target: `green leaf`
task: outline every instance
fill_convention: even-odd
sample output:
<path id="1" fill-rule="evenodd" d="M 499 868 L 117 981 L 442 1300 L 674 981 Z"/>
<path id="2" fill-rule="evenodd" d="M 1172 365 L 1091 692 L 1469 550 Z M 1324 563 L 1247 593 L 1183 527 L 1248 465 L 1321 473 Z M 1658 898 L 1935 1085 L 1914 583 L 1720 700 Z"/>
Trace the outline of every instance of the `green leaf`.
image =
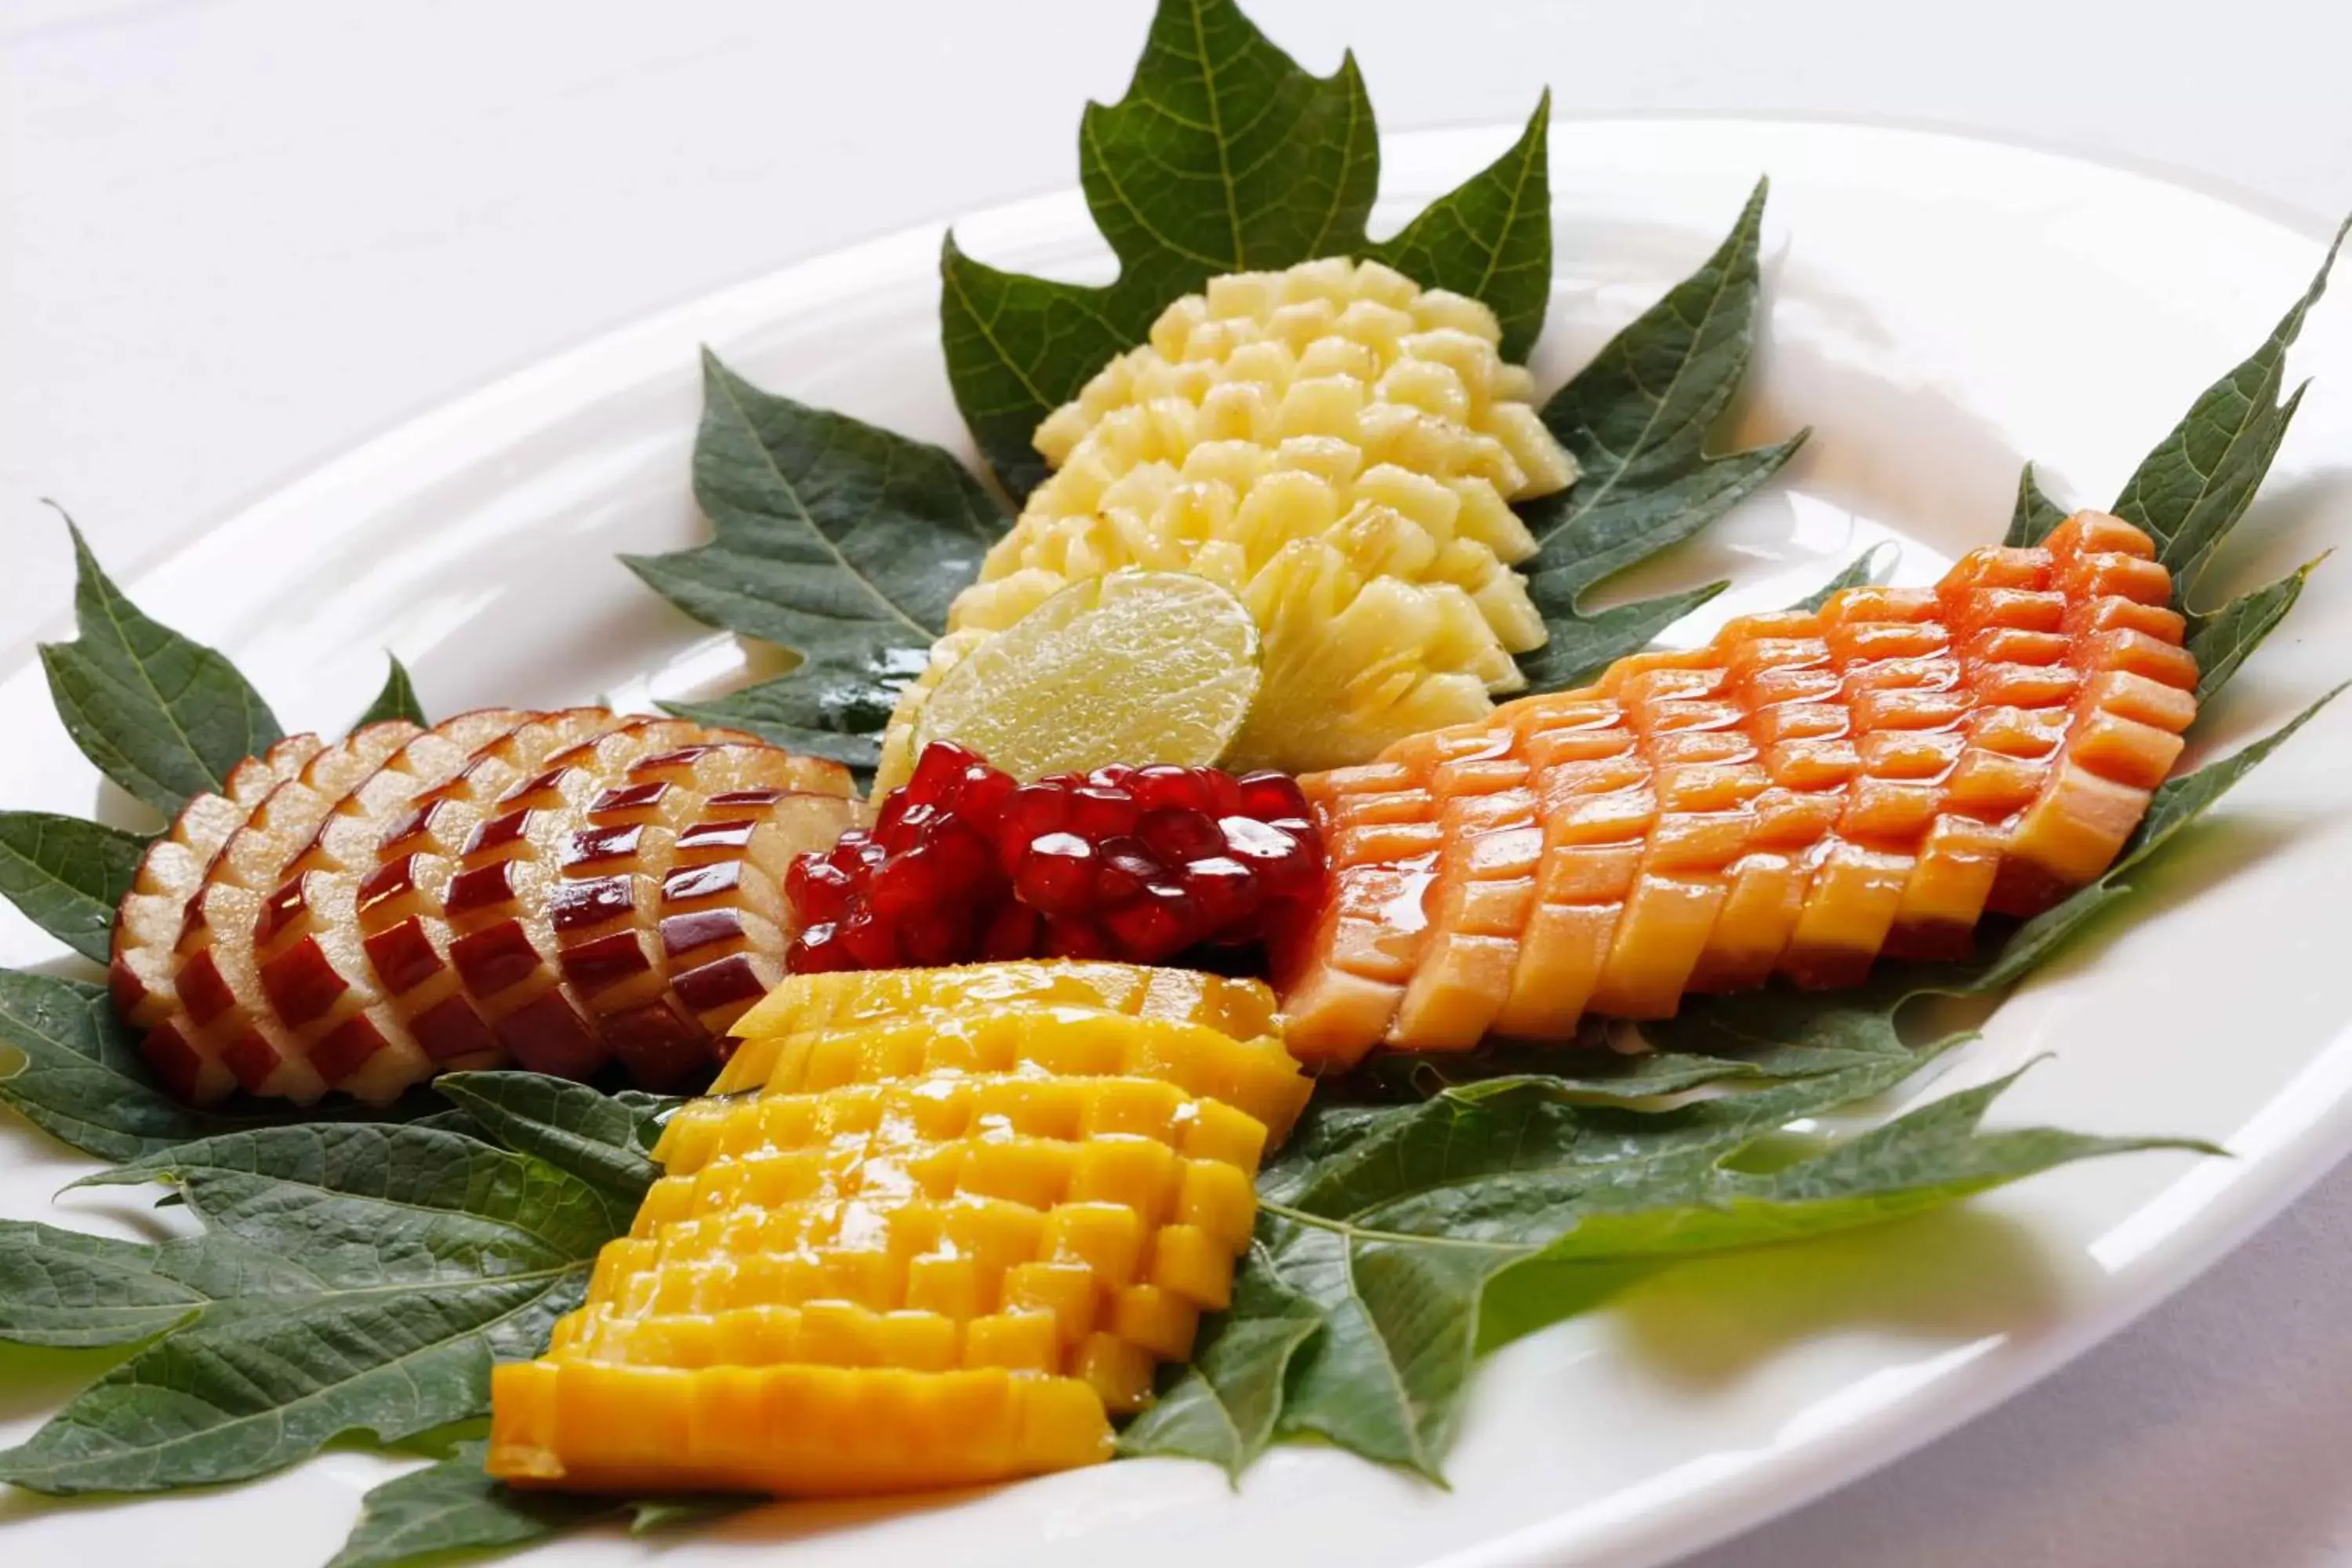
<path id="1" fill-rule="evenodd" d="M 672 710 L 699 719 L 736 707 L 730 719 L 747 720 L 756 694 L 760 731 L 791 745 L 823 737 L 828 756 L 870 763 L 882 728 L 901 688 L 920 670 L 956 593 L 976 575 L 982 555 L 1009 521 L 982 487 L 945 450 L 766 392 L 737 377 L 705 352 L 705 407 L 694 458 L 695 495 L 713 524 L 714 541 L 688 551 L 623 560 L 649 584 L 698 619 L 785 647 L 803 661 L 785 677 L 715 703 L 677 705 Z"/>
<path id="2" fill-rule="evenodd" d="M 1763 483 L 1794 454 L 1805 436 L 1730 455 L 1709 455 L 1707 442 L 1730 404 L 1751 354 L 1760 289 L 1759 235 L 1768 186 L 1760 181 L 1728 237 L 1701 268 L 1619 334 L 1544 405 L 1542 418 L 1580 463 L 1580 479 L 1570 489 L 1524 509 L 1540 552 L 1526 564 L 1532 598 L 1550 627 L 1550 642 L 1519 660 L 1534 690 L 1560 689 L 1584 681 L 1722 589 L 1720 584 L 1591 614 L 1580 607 L 1587 594 L 1605 580 L 1694 535 Z"/>
<path id="3" fill-rule="evenodd" d="M 38 649 L 57 709 L 75 743 L 110 779 L 169 817 L 195 794 L 219 789 L 236 763 L 265 752 L 282 734 L 267 704 L 226 657 L 154 622 L 134 607 L 103 573 L 80 533 L 68 522 L 79 567 L 75 595 L 78 636 L 72 643 L 44 645 Z"/>
<path id="4" fill-rule="evenodd" d="M 391 1108 L 346 1105 L 303 1107 L 283 1102 L 249 1102 L 226 1109 L 197 1110 L 182 1105 L 159 1088 L 140 1058 L 134 1034 L 119 1020 L 101 984 L 0 969 L 0 1100 L 68 1145 L 100 1159 L 128 1161 L 160 1153 L 195 1140 L 292 1121 L 404 1121 L 431 1117 L 446 1107 L 422 1090 Z"/>
<path id="5" fill-rule="evenodd" d="M 448 1458 L 375 1488 L 367 1494 L 352 1534 L 327 1568 L 385 1568 L 444 1559 L 449 1554 L 517 1547 L 551 1536 L 626 1520 L 632 1533 L 640 1534 L 731 1513 L 754 1505 L 756 1499 L 693 1497 L 627 1500 L 597 1496 L 509 1489 L 491 1479 L 485 1471 L 485 1442 L 464 1444 Z"/>
<path id="6" fill-rule="evenodd" d="M 2113 510 L 2157 540 L 2158 558 L 2174 574 L 2176 602 L 2185 608 L 2207 562 L 2241 520 L 2270 467 L 2302 396 L 2300 388 L 2280 404 L 2287 350 L 2296 340 L 2310 309 L 2323 294 L 2328 275 L 2352 219 L 2337 232 L 2313 281 L 2254 353 L 2202 393 L 2180 424 L 2149 454 L 2126 485 Z"/>
<path id="7" fill-rule="evenodd" d="M 539 1352 L 557 1316 L 579 1303 L 597 1248 L 629 1225 L 633 1207 L 537 1159 L 436 1128 L 360 1124 L 281 1127 L 205 1140 L 89 1179 L 101 1184 L 166 1181 L 206 1226 L 202 1238 L 150 1247 L 155 1273 L 194 1281 L 209 1297 L 188 1321 L 100 1378 L 21 1447 L 0 1454 L 0 1480 L 49 1494 L 158 1490 L 240 1479 L 284 1468 L 348 1432 L 389 1442 L 486 1414 L 490 1364 Z"/>
<path id="8" fill-rule="evenodd" d="M 1129 1425 L 1119 1438 L 1121 1453 L 1192 1458 L 1216 1464 L 1236 1478 L 1270 1441 L 1283 1404 L 1283 1389 L 1295 1355 L 1322 1328 L 1322 1313 L 1314 1303 L 1282 1282 L 1267 1259 L 1257 1258 L 1238 1272 L 1233 1308 L 1214 1320 L 1192 1355 L 1149 1409 Z"/>
<path id="9" fill-rule="evenodd" d="M 942 340 L 956 400 L 986 460 L 1017 500 L 1047 471 L 1030 438 L 1038 423 L 1117 354 L 1141 342 L 1165 306 L 1220 274 L 1286 266 L 1361 248 L 1378 180 L 1377 128 L 1352 55 L 1328 79 L 1307 74 L 1249 21 L 1232 0 L 1161 0 L 1126 96 L 1113 105 L 1088 103 L 1080 128 L 1081 179 L 1090 211 L 1120 263 L 1118 281 L 1100 289 L 1005 273 L 968 258 L 949 236 L 942 248 Z"/>
<path id="10" fill-rule="evenodd" d="M 410 675 L 397 657 L 387 655 L 389 668 L 384 685 L 368 709 L 354 725 L 354 730 L 381 721 L 404 720 L 421 727 L 429 723 L 414 689 Z"/>
<path id="11" fill-rule="evenodd" d="M 1440 288 L 1479 300 L 1494 310 L 1502 328 L 1501 353 L 1507 362 L 1524 363 L 1541 331 L 1550 290 L 1552 221 L 1548 176 L 1548 137 L 1550 95 L 1546 89 L 1519 140 L 1497 160 L 1454 191 L 1435 201 L 1396 235 L 1364 252 L 1430 288 Z"/>
<path id="12" fill-rule="evenodd" d="M 1114 105 L 1088 104 L 1079 133 L 1082 184 L 1095 221 L 1120 264 L 1117 280 L 1098 288 L 1005 272 L 969 257 L 949 235 L 940 258 L 942 342 L 957 402 L 987 463 L 1017 500 L 1048 471 L 1031 442 L 1035 426 L 1115 356 L 1142 342 L 1166 306 L 1220 275 L 1343 255 L 1377 257 L 1422 283 L 1478 297 L 1502 321 L 1506 354 L 1523 358 L 1539 332 L 1550 282 L 1550 218 L 1545 136 L 1549 101 L 1540 102 L 1524 136 L 1498 161 L 1437 201 L 1388 241 L 1370 243 L 1365 226 L 1379 184 L 1375 117 L 1351 55 L 1327 79 L 1307 74 L 1253 25 L 1232 0 L 1161 0 L 1127 94 Z"/>
<path id="13" fill-rule="evenodd" d="M 1824 1234 L 1926 1210 L 2079 1158 L 2182 1143 L 2090 1138 L 2043 1131 L 1979 1133 L 1977 1123 L 1999 1085 L 1941 1100 L 1878 1129 L 1761 1170 L 1738 1156 L 1780 1128 L 1877 1096 L 1915 1074 L 1925 1057 L 1898 1049 L 1868 1054 L 1851 1066 L 1761 1089 L 1653 1110 L 1575 1103 L 1532 1078 L 1475 1100 L 1450 1095 L 1403 1107 L 1319 1106 L 1264 1175 L 1258 1243 L 1244 1261 L 1233 1310 L 1208 1325 L 1197 1361 L 1166 1395 L 1174 1414 L 1129 1429 L 1129 1450 L 1200 1456 L 1237 1469 L 1272 1436 L 1312 1433 L 1368 1457 L 1436 1478 L 1472 1363 L 1480 1347 L 1484 1292 L 1504 1271 L 1527 1265 L 1644 1265 L 1671 1257 Z M 1273 1421 L 1236 1419 L 1235 1408 L 1256 1410 L 1279 1394 Z M 1298 1319 L 1310 1310 L 1320 1322 L 1302 1338 Z"/>
<path id="14" fill-rule="evenodd" d="M 2186 646 L 2196 659 L 2200 673 L 2196 697 L 2200 709 L 2225 687 L 2247 657 L 2266 638 L 2296 603 L 2312 572 L 2326 558 L 2323 554 L 2281 579 L 2231 599 L 2210 614 L 2190 614 Z"/>
<path id="15" fill-rule="evenodd" d="M 177 1327 L 210 1300 L 202 1290 L 155 1268 L 158 1247 L 110 1239 L 28 1222 L 0 1221 L 0 1339 L 21 1344 L 64 1348 L 87 1348 L 136 1343 Z"/>
<path id="16" fill-rule="evenodd" d="M 448 1458 L 376 1487 L 365 1495 L 361 1516 L 347 1542 L 327 1568 L 392 1568 L 452 1553 L 512 1547 L 625 1516 L 625 1505 L 604 1497 L 509 1489 L 492 1480 L 484 1470 L 485 1443 L 466 1444 Z"/>
<path id="17" fill-rule="evenodd" d="M 141 837 L 69 816 L 44 813 L 0 812 L 0 891 L 31 921 L 82 955 L 101 963 L 108 962 L 116 908 L 132 884 L 148 841 Z"/>
<path id="18" fill-rule="evenodd" d="M 1877 582 L 1884 574 L 1891 570 L 1900 552 L 1900 547 L 1892 541 L 1882 541 L 1868 549 L 1821 587 L 1790 606 L 1793 610 L 1818 612 L 1836 593 Z"/>
<path id="19" fill-rule="evenodd" d="M 2066 519 L 2068 512 L 2050 499 L 2042 489 L 2031 462 L 2021 469 L 2012 517 L 2003 541 L 2005 546 L 2018 548 L 2037 546 Z"/>
<path id="20" fill-rule="evenodd" d="M 632 1090 L 609 1096 L 585 1084 L 530 1071 L 457 1072 L 436 1079 L 435 1088 L 468 1114 L 473 1121 L 507 1147 L 542 1160 L 634 1210 L 660 1172 L 646 1154 L 648 1131 L 682 1100 Z"/>

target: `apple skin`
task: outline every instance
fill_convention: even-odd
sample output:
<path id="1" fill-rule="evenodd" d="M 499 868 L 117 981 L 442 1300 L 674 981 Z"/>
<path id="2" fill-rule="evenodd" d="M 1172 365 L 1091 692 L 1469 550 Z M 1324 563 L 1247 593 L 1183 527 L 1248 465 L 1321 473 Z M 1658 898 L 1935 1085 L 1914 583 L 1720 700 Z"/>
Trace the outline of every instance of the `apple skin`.
<path id="1" fill-rule="evenodd" d="M 699 900 L 734 896 L 743 881 L 743 866 L 740 860 L 728 859 L 706 865 L 682 867 L 671 871 L 663 881 L 663 902 L 665 907 L 679 906 Z"/>
<path id="2" fill-rule="evenodd" d="M 206 1063 L 180 1031 L 177 1018 L 169 1018 L 149 1030 L 141 1042 L 141 1054 L 173 1095 L 184 1102 L 198 1103 L 218 1096 L 204 1094 Z"/>
<path id="3" fill-rule="evenodd" d="M 305 937 L 260 967 L 262 989 L 281 1022 L 289 1028 L 299 1028 L 324 1016 L 350 987 L 315 937 Z"/>
<path id="4" fill-rule="evenodd" d="M 310 1050 L 311 1065 L 330 1086 L 341 1086 L 388 1043 L 366 1013 L 357 1013 L 322 1037 Z"/>
<path id="5" fill-rule="evenodd" d="M 362 945 L 380 983 L 394 996 L 410 992 L 446 967 L 419 918 L 413 915 L 398 924 L 363 938 Z"/>
<path id="6" fill-rule="evenodd" d="M 177 979 L 180 1002 L 192 1023 L 202 1029 L 235 1004 L 235 994 L 220 973 L 212 951 L 207 947 L 183 961 Z"/>
<path id="7" fill-rule="evenodd" d="M 555 931 L 566 933 L 587 931 L 628 917 L 634 912 L 635 902 L 633 880 L 626 874 L 593 878 L 568 879 L 558 883 L 549 897 L 549 918 Z"/>
<path id="8" fill-rule="evenodd" d="M 635 820 L 656 810 L 671 786 L 666 780 L 649 780 L 606 790 L 592 803 L 588 814 L 593 821 L 634 826 Z"/>
<path id="9" fill-rule="evenodd" d="M 450 958 L 467 991 L 478 999 L 494 996 L 544 969 L 544 963 L 520 920 L 509 919 L 457 939 L 450 946 Z"/>
<path id="10" fill-rule="evenodd" d="M 712 1016 L 725 1014 L 730 1006 L 737 1011 L 727 1017 L 729 1022 L 771 989 L 771 980 L 762 974 L 752 954 L 735 953 L 677 975 L 672 982 L 675 992 L 712 1029 Z"/>
<path id="11" fill-rule="evenodd" d="M 582 1018 L 559 989 L 551 988 L 501 1019 L 497 1026 L 498 1037 L 516 1061 L 528 1069 L 582 1080 L 590 1077 L 609 1059 L 610 1051 L 593 1028 Z"/>
<path id="12" fill-rule="evenodd" d="M 516 901 L 517 894 L 512 871 L 515 862 L 504 859 L 462 870 L 450 879 L 442 902 L 445 914 L 453 919 L 461 915 L 501 909 Z"/>
<path id="13" fill-rule="evenodd" d="M 645 935 L 633 926 L 562 951 L 562 962 L 565 978 L 585 996 L 593 997 L 597 994 L 648 973 L 653 966 L 646 950 Z"/>
<path id="14" fill-rule="evenodd" d="M 698 1025 L 680 1017 L 665 1004 L 656 1001 L 605 1018 L 604 1033 L 635 1084 L 656 1092 L 671 1092 L 687 1087 L 708 1073 L 712 1059 L 709 1035 Z"/>
<path id="15" fill-rule="evenodd" d="M 249 1093 L 259 1094 L 280 1066 L 281 1058 L 277 1049 L 250 1027 L 222 1049 L 221 1059 L 242 1088 Z"/>
<path id="16" fill-rule="evenodd" d="M 499 1039 L 465 995 L 456 993 L 407 1019 L 410 1031 L 428 1057 L 437 1063 L 476 1057 L 494 1058 L 500 1052 Z"/>
<path id="17" fill-rule="evenodd" d="M 718 944 L 745 940 L 746 932 L 740 912 L 732 908 L 719 908 L 667 916 L 658 923 L 664 951 L 670 958 L 678 958 Z"/>
<path id="18" fill-rule="evenodd" d="M 578 830 L 565 844 L 560 862 L 567 872 L 613 862 L 633 860 L 640 852 L 643 836 L 642 824 L 598 824 Z"/>

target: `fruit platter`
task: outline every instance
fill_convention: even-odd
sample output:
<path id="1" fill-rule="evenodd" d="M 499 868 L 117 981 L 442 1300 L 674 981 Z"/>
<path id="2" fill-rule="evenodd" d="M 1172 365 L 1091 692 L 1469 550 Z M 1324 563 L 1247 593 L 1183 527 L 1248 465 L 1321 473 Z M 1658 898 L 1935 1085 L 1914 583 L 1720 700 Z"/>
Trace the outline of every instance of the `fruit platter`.
<path id="1" fill-rule="evenodd" d="M 643 407 L 575 390 L 595 351 L 487 394 L 480 409 L 562 407 L 575 445 L 460 410 L 355 458 L 196 547 L 224 559 L 337 497 L 415 481 L 440 442 L 478 467 L 478 556 L 549 530 L 532 485 L 593 496 L 604 609 L 581 615 L 509 552 L 510 652 L 377 669 L 375 700 L 281 722 L 262 675 L 379 658 L 339 629 L 479 621 L 432 556 L 342 581 L 289 627 L 208 623 L 199 570 L 127 592 L 75 528 L 75 624 L 7 693 L 59 740 L 26 808 L 0 813 L 0 889 L 39 936 L 0 978 L 0 1090 L 28 1184 L 0 1217 L 0 1342 L 58 1393 L 0 1458 L 1 1523 L 62 1552 L 80 1498 L 222 1510 L 331 1473 L 334 1568 L 487 1554 L 778 1550 L 898 1561 L 981 1531 L 970 1561 L 1046 1562 L 1045 1541 L 1147 1558 L 1158 1510 L 1244 1538 L 1274 1497 L 1299 1542 L 1393 1528 L 1392 1560 L 1636 1562 L 1685 1548 L 1861 1469 L 2053 1365 L 2206 1261 L 2144 1216 L 2282 1202 L 2340 1117 L 2309 1088 L 2293 1137 L 2121 1081 L 2126 1020 L 2181 1013 L 2149 1077 L 2195 1060 L 2199 1000 L 2105 954 L 2143 911 L 2169 930 L 2231 898 L 2179 875 L 2262 780 L 2326 740 L 2340 639 L 2318 629 L 2329 500 L 2280 503 L 2273 466 L 2307 437 L 2287 356 L 2323 313 L 2333 247 L 2283 244 L 2297 283 L 2116 448 L 1999 474 L 2002 510 L 1958 518 L 1938 455 L 1823 567 L 1713 574 L 1706 550 L 1775 504 L 1811 517 L 1820 449 L 1906 439 L 1882 408 L 1809 430 L 1770 399 L 1775 186 L 1695 178 L 1672 132 L 1635 133 L 1562 169 L 1548 97 L 1485 166 L 1398 138 L 1414 206 L 1396 212 L 1361 76 L 1305 70 L 1225 0 L 1164 0 L 1125 98 L 1084 111 L 1084 209 L 1118 266 L 1095 283 L 1009 270 L 1024 218 L 955 227 L 887 287 L 922 301 L 925 358 L 855 348 L 864 260 L 697 306 L 699 416 L 681 416 L 679 321 L 625 339 L 667 358 Z M 1641 1426 L 1659 1375 L 1538 1426 L 1511 1382 L 1602 1365 L 1601 1325 L 1651 1302 L 1653 1336 L 1743 1310 L 1757 1275 L 1900 1277 L 1937 1252 L 1967 1298 L 1971 1214 L 2106 1173 L 2088 1198 L 2109 1272 L 2161 1253 L 2163 1282 L 1989 1331 L 1956 1358 L 1841 1362 L 1814 1389 L 1865 1414 L 1730 1445 L 1780 1468 L 1660 1467 L 1556 1507 L 1544 1467 Z M 1637 301 L 1576 286 L 1559 232 L 1609 254 L 1612 177 L 1729 224 Z M 2339 851 L 2326 822 L 2248 861 L 2307 917 Z M 1864 136 L 1752 137 L 1818 191 Z M 912 377 L 955 426 L 864 417 L 874 384 Z M 1982 1353 L 2000 1370 L 1896 1426 L 1872 1423 Z M 1465 1522 L 1482 1471 L 1520 1478 L 1496 1524 Z M 2139 407 L 2092 362 L 2063 369 L 2077 399 Z M 1822 1286 L 1819 1344 L 1856 1327 Z M 2315 962 L 2306 917 L 2273 962 Z M 2045 1079 L 2118 1087 L 2033 1100 Z"/>

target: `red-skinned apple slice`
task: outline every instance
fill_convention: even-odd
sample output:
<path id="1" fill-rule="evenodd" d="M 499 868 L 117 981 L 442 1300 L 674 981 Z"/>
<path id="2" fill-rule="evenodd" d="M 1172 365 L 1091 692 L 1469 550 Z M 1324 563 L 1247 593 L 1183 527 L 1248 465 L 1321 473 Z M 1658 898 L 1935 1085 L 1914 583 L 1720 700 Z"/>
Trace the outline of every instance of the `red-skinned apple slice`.
<path id="1" fill-rule="evenodd" d="M 368 966 L 402 1021 L 437 1070 L 500 1066 L 506 1057 L 493 1032 L 462 987 L 448 957 L 452 933 L 442 899 L 468 838 L 507 792 L 544 769 L 548 759 L 631 721 L 603 708 L 581 708 L 544 713 L 484 743 L 447 781 L 418 794 L 384 831 L 373 864 L 354 890 L 359 938 Z"/>
<path id="2" fill-rule="evenodd" d="M 759 743 L 698 745 L 642 759 L 625 780 L 593 801 L 562 853 L 562 878 L 551 889 L 550 912 L 565 979 L 585 998 L 634 1079 L 648 1087 L 672 1087 L 712 1065 L 714 1037 L 671 990 L 672 968 L 658 926 L 661 888 L 674 863 L 680 831 L 694 831 L 713 795 L 755 792 L 771 796 L 820 790 L 846 820 L 857 816 L 847 770 Z"/>
<path id="3" fill-rule="evenodd" d="M 264 900 L 280 883 L 284 868 L 307 845 L 337 802 L 422 731 L 403 720 L 371 725 L 312 755 L 297 773 L 270 790 L 212 858 L 202 886 L 186 905 L 178 942 L 174 981 L 179 1008 L 163 1026 L 200 1055 L 219 1061 L 248 1092 L 309 1103 L 327 1089 L 298 1038 L 279 1024 L 262 984 L 254 934 Z"/>
<path id="4" fill-rule="evenodd" d="M 297 775 L 321 747 L 316 735 L 303 734 L 280 740 L 261 758 L 245 760 L 230 773 L 222 794 L 202 794 L 188 800 L 168 831 L 151 843 L 116 916 L 109 975 L 112 1004 L 126 1024 L 147 1030 L 142 1050 L 168 1089 L 184 1100 L 199 1103 L 217 1100 L 234 1088 L 234 1078 L 215 1056 L 207 1058 L 182 1028 L 170 1023 L 177 1009 L 176 948 L 188 904 L 202 889 L 206 870 L 221 848 L 275 787 Z"/>
<path id="5" fill-rule="evenodd" d="M 549 758 L 541 770 L 508 792 L 471 835 L 457 872 L 444 889 L 444 907 L 453 933 L 449 957 L 468 996 L 520 1064 L 537 1070 L 579 1076 L 600 1066 L 610 1053 L 593 1010 L 562 972 L 554 922 L 562 854 L 598 798 L 634 781 L 628 772 L 639 761 L 685 747 L 739 738 L 677 720 L 638 720 Z"/>
<path id="6" fill-rule="evenodd" d="M 483 710 L 452 718 L 415 737 L 338 802 L 263 906 L 256 927 L 262 984 L 281 1026 L 294 1035 L 326 1083 L 372 1103 L 385 1103 L 436 1071 L 436 1059 L 422 1047 L 362 948 L 357 910 L 359 887 L 375 868 L 378 846 L 390 826 L 409 814 L 419 797 L 453 779 L 479 751 L 541 716 L 517 710 Z"/>
<path id="7" fill-rule="evenodd" d="M 716 1039 L 783 976 L 783 954 L 798 926 L 782 890 L 785 873 L 798 853 L 831 847 L 845 830 L 863 826 L 869 816 L 861 801 L 825 795 L 757 789 L 713 795 L 695 825 L 679 835 L 673 867 L 663 881 L 657 932 L 675 1000 Z"/>

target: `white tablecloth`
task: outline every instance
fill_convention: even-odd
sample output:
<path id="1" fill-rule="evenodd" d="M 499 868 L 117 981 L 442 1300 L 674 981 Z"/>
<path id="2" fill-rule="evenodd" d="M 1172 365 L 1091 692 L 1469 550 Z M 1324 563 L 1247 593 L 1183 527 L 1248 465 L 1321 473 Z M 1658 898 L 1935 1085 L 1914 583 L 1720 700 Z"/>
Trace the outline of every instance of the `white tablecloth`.
<path id="1" fill-rule="evenodd" d="M 69 571 L 45 496 L 68 506 L 122 575 L 174 537 L 406 416 L 632 317 L 856 238 L 1074 182 L 1078 100 L 1117 96 L 1141 37 L 1147 0 L 788 4 L 772 0 L 5 0 L 0 25 L 0 634 L 11 648 L 61 627 Z M 1615 0 L 1615 4 L 1254 0 L 1261 24 L 1318 71 L 1352 44 L 1388 126 L 1517 118 L 1549 81 L 1559 114 L 1762 112 L 1957 127 L 2158 168 L 2275 211 L 2323 216 L 2352 209 L 2352 6 L 2344 0 L 1979 0 L 1932 7 L 1876 0 Z M 2352 1202 L 2350 1171 L 2340 1172 L 2178 1300 L 2035 1391 L 1873 1478 L 1706 1556 L 1707 1568 L 2196 1567 L 2352 1562 Z"/>

